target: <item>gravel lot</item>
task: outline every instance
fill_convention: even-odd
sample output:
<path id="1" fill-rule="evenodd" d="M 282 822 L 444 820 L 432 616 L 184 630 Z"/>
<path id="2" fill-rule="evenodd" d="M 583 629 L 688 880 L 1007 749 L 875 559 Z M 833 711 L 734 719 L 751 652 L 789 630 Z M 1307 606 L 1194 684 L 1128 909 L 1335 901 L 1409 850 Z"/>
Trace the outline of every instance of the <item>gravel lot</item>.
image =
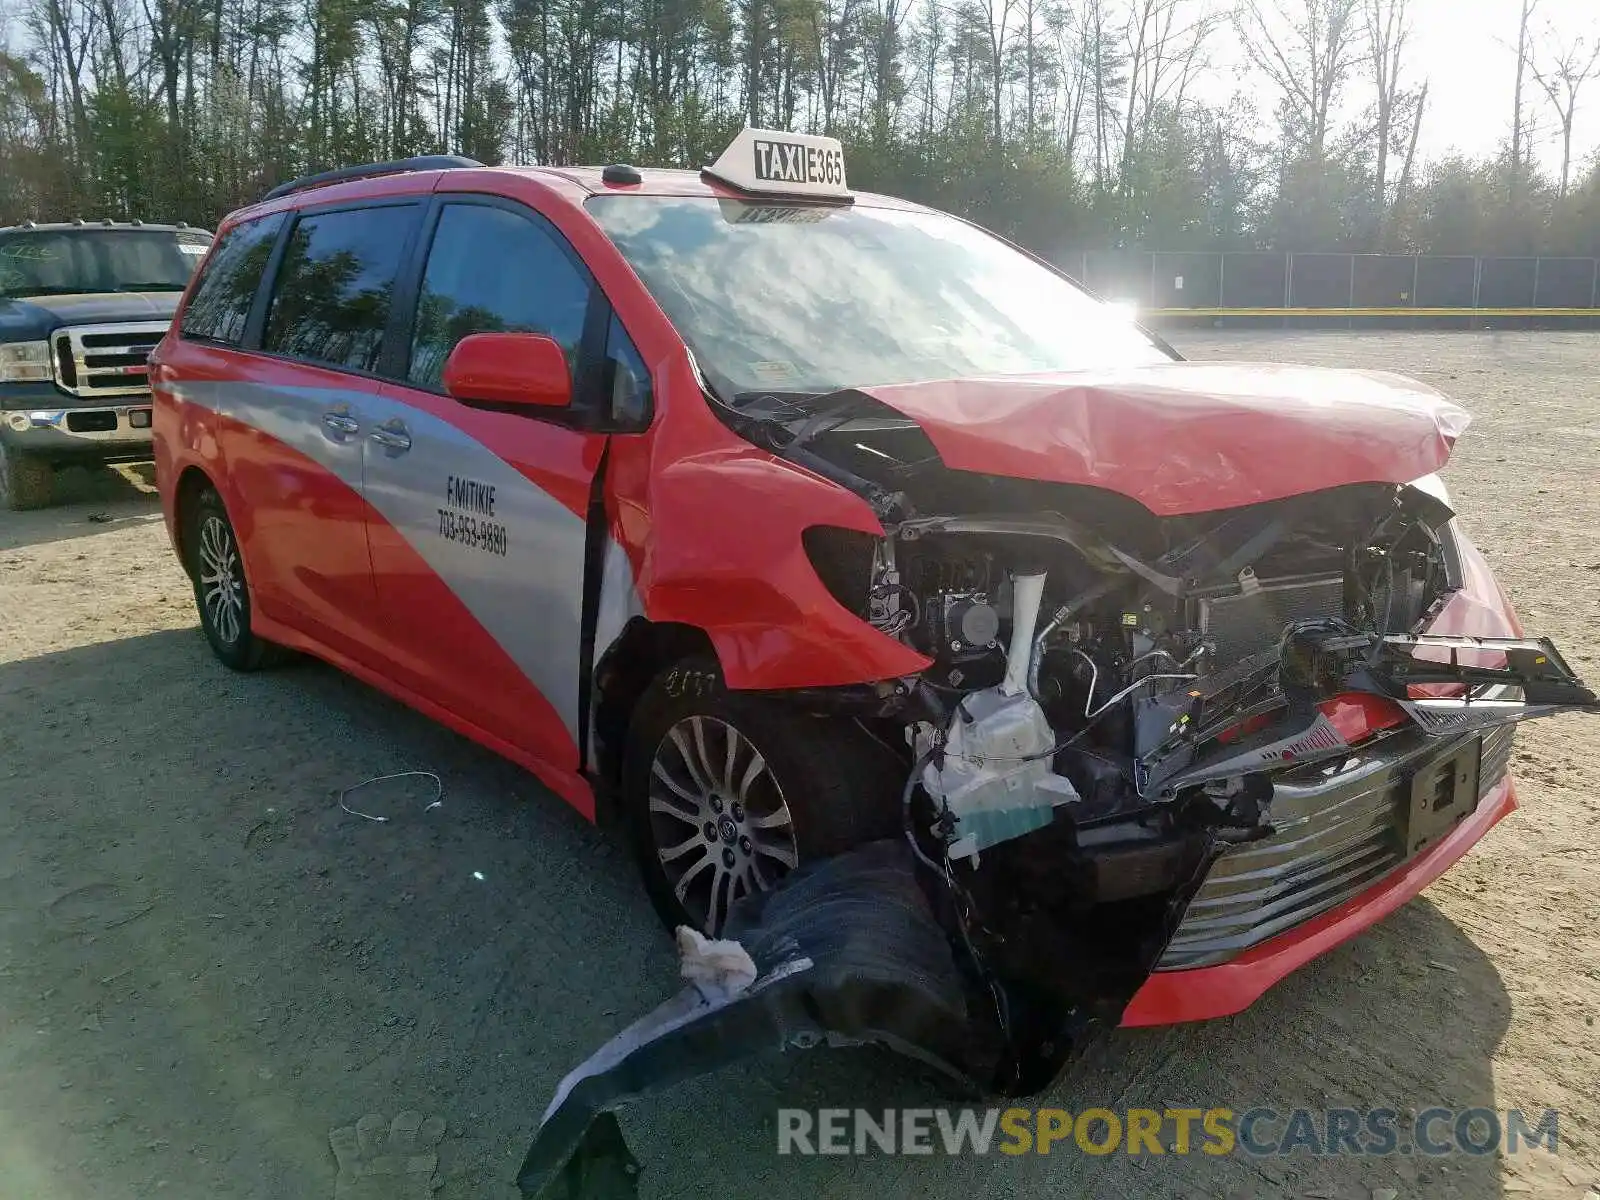
<path id="1" fill-rule="evenodd" d="M 444 1121 L 436 1196 L 501 1198 L 557 1079 L 622 1024 L 675 989 L 675 965 L 623 853 L 515 768 L 329 669 L 313 664 L 247 678 L 220 669 L 205 648 L 147 482 L 138 470 L 76 477 L 72 503 L 41 513 L 0 515 L 0 975 L 0 1196 L 70 1200 L 133 1196 L 319 1198 L 336 1194 L 330 1129 L 409 1108 Z M 1600 887 L 1600 720 L 1544 721 L 1522 732 L 1514 765 L 1525 806 L 1418 902 L 1286 981 L 1245 1014 L 1206 1025 L 1114 1034 L 1099 1043 L 1047 1101 L 1062 1106 L 1474 1106 L 1560 1109 L 1562 1154 L 1437 1160 L 1171 1157 L 777 1158 L 777 1108 L 944 1103 L 923 1075 L 884 1054 L 813 1052 L 750 1065 L 626 1109 L 622 1124 L 646 1170 L 646 1196 L 916 1195 L 1466 1197 L 1600 1193 Z M 1468 528 L 1499 572 L 1530 630 L 1555 637 L 1592 683 L 1600 669 L 1600 336 L 1579 334 L 1216 334 L 1178 336 L 1190 355 L 1385 367 L 1417 376 L 1458 397 L 1476 416 L 1447 477 Z M 342 813 L 331 793 L 373 775 L 417 767 L 440 774 L 444 805 L 424 812 L 430 791 L 373 799 L 395 818 L 380 824 Z"/>

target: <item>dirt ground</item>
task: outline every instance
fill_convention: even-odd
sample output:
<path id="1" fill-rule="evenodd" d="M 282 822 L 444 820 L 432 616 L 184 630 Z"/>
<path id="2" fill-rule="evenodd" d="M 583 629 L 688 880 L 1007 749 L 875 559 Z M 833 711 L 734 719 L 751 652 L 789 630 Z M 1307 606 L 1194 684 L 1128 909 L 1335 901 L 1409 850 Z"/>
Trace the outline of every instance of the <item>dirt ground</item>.
<path id="1" fill-rule="evenodd" d="M 443 1121 L 436 1196 L 501 1198 L 557 1079 L 629 1019 L 675 990 L 675 964 L 623 853 L 515 768 L 324 666 L 233 676 L 211 660 L 144 476 L 124 469 L 73 478 L 70 504 L 40 513 L 0 515 L 0 1112 L 0 1200 L 147 1196 L 333 1198 L 338 1170 L 328 1134 L 364 1115 L 414 1110 Z M 1600 721 L 1567 718 L 1525 728 L 1514 761 L 1524 806 L 1419 901 L 1285 981 L 1243 1015 L 1202 1025 L 1109 1034 L 1044 1102 L 1062 1106 L 1485 1107 L 1560 1110 L 1560 1156 L 1277 1159 L 1062 1154 L 1025 1158 L 777 1157 L 777 1108 L 947 1103 L 921 1073 L 881 1053 L 853 1051 L 776 1056 L 637 1104 L 622 1114 L 649 1196 L 792 1196 L 1331 1197 L 1574 1196 L 1600 1190 Z M 1215 334 L 1178 336 L 1188 354 L 1383 367 L 1419 376 L 1458 397 L 1476 417 L 1447 476 L 1459 509 L 1533 630 L 1556 638 L 1591 684 L 1600 671 L 1600 336 L 1579 334 Z M 340 811 L 334 790 L 407 768 L 438 773 L 443 805 L 425 788 L 364 798 L 394 818 L 381 824 Z"/>

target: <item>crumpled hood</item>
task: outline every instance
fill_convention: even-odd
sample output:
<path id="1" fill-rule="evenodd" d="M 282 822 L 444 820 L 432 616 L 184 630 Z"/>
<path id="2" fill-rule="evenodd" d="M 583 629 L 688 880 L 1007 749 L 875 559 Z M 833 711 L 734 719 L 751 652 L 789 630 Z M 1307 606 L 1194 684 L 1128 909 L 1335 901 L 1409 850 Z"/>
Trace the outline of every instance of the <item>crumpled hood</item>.
<path id="1" fill-rule="evenodd" d="M 1358 482 L 1406 483 L 1439 470 L 1470 418 L 1467 412 L 1424 384 L 1391 373 L 1243 362 L 1176 362 L 1108 371 L 977 378 L 858 388 L 921 425 L 947 467 L 988 474 L 1101 487 L 1131 497 L 1161 517 L 1241 506 Z"/>

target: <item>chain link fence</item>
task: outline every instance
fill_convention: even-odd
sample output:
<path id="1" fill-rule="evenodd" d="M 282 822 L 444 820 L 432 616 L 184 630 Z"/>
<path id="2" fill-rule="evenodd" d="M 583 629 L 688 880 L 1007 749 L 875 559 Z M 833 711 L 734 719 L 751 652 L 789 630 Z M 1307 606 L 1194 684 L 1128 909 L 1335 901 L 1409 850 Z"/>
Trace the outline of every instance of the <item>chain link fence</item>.
<path id="1" fill-rule="evenodd" d="M 1066 255 L 1057 265 L 1104 298 L 1136 304 L 1143 318 L 1163 322 L 1338 324 L 1351 323 L 1461 325 L 1548 325 L 1600 327 L 1600 259 L 1563 257 L 1490 257 L 1332 253 L 1092 251 Z"/>

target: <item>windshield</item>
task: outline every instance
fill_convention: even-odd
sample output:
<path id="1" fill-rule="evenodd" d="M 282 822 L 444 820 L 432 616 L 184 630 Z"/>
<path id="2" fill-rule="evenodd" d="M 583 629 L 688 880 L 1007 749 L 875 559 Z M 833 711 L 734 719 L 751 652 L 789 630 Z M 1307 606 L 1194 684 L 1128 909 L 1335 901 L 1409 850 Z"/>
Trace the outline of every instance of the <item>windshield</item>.
<path id="1" fill-rule="evenodd" d="M 128 291 L 182 291 L 211 241 L 204 231 L 76 228 L 69 230 L 14 231 L 0 235 L 0 297 Z"/>
<path id="2" fill-rule="evenodd" d="M 1167 356 L 1126 318 L 1014 248 L 970 225 L 942 214 L 855 206 L 760 205 L 711 197 L 602 196 L 587 202 L 592 214 L 628 259 L 716 385 L 735 393 L 753 390 L 809 391 L 980 375 L 1037 373 L 1167 361 Z"/>

